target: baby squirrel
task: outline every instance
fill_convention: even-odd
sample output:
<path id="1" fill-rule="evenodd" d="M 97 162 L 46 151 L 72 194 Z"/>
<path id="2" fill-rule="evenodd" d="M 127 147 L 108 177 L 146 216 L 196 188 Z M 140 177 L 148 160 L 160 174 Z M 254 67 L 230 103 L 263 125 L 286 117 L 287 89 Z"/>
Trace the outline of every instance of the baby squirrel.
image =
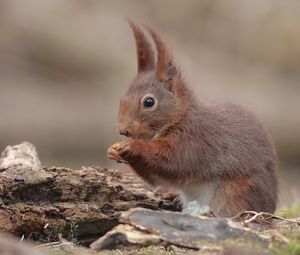
<path id="1" fill-rule="evenodd" d="M 269 136 L 262 125 L 252 113 L 239 105 L 230 103 L 220 104 L 208 104 L 198 101 L 190 88 L 183 79 L 180 71 L 174 62 L 171 52 L 159 34 L 151 27 L 145 26 L 156 46 L 157 56 L 156 60 L 151 45 L 138 25 L 129 20 L 130 26 L 134 34 L 137 49 L 138 73 L 129 88 L 120 101 L 118 120 L 120 134 L 132 138 L 127 140 L 113 144 L 108 150 L 108 158 L 120 162 L 128 163 L 131 168 L 146 181 L 152 185 L 167 187 L 178 190 L 184 205 L 192 201 L 197 201 L 201 207 L 207 207 L 216 217 L 228 217 L 233 216 L 244 210 L 260 211 L 273 213 L 276 209 L 278 185 L 276 152 Z"/>

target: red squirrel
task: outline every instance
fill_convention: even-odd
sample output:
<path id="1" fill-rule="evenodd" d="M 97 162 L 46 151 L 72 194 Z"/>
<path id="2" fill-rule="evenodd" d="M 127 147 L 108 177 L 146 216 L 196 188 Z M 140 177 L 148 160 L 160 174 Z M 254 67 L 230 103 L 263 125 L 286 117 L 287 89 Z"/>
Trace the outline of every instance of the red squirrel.
<path id="1" fill-rule="evenodd" d="M 239 105 L 231 103 L 217 104 L 209 104 L 197 100 L 192 90 L 182 78 L 181 72 L 175 63 L 170 50 L 160 35 L 152 27 L 144 26 L 151 36 L 156 47 L 156 56 L 151 45 L 138 25 L 129 20 L 130 26 L 134 34 L 137 49 L 138 73 L 129 88 L 120 100 L 120 105 L 118 119 L 119 133 L 131 139 L 113 144 L 108 150 L 108 158 L 120 162 L 126 162 L 140 176 L 147 182 L 155 186 L 161 186 L 178 190 L 183 204 L 193 201 L 198 202 L 200 206 L 208 207 L 211 213 L 218 217 L 231 217 L 245 210 L 261 211 L 273 213 L 276 208 L 278 193 L 277 158 L 275 150 L 270 137 L 255 115 Z"/>

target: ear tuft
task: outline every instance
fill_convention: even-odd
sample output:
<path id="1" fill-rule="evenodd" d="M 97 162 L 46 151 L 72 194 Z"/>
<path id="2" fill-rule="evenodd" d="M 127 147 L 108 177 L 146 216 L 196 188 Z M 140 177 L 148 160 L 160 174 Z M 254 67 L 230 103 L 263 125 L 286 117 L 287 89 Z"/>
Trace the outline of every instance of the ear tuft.
<path id="1" fill-rule="evenodd" d="M 138 66 L 138 73 L 141 72 L 149 70 L 153 70 L 155 67 L 155 63 L 154 54 L 152 50 L 151 44 L 150 44 L 141 30 L 138 25 L 137 25 L 129 19 L 127 20 L 134 34 L 135 39 L 136 43 L 137 54 Z"/>
<path id="2" fill-rule="evenodd" d="M 173 57 L 171 52 L 162 38 L 153 28 L 148 25 L 144 25 L 144 26 L 150 34 L 155 44 L 157 52 L 157 60 L 156 75 L 159 80 L 168 80 L 172 79 L 176 74 L 177 76 L 177 69 L 173 61 Z"/>

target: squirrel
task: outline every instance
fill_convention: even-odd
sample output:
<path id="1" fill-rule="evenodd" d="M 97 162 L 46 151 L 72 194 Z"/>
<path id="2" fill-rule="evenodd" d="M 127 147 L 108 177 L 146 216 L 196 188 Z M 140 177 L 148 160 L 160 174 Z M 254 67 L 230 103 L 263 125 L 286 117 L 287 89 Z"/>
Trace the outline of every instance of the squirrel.
<path id="1" fill-rule="evenodd" d="M 121 97 L 118 118 L 119 133 L 130 139 L 113 144 L 108 150 L 108 158 L 120 162 L 126 163 L 141 177 L 147 182 L 155 186 L 167 187 L 178 191 L 183 205 L 196 201 L 202 207 L 208 207 L 211 213 L 217 217 L 230 217 L 246 210 L 267 212 L 271 213 L 275 212 L 278 195 L 278 189 L 277 158 L 275 148 L 269 135 L 255 115 L 240 105 L 231 103 L 205 103 L 198 100 L 191 89 L 182 77 L 181 71 L 175 63 L 170 50 L 158 32 L 148 25 L 143 25 L 154 41 L 157 55 L 155 55 L 151 46 L 140 26 L 129 20 L 129 24 L 133 32 L 136 42 L 138 69 L 137 75 L 125 94 Z"/>

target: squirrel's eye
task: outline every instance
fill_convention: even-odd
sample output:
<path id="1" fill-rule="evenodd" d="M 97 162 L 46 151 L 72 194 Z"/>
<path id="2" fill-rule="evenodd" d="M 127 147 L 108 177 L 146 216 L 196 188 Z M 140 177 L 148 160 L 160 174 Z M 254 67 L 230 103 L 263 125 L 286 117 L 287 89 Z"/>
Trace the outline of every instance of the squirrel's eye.
<path id="1" fill-rule="evenodd" d="M 146 97 L 148 98 L 145 98 L 143 103 L 144 107 L 148 107 L 146 108 L 154 106 L 155 102 L 154 98 L 150 97 Z"/>

